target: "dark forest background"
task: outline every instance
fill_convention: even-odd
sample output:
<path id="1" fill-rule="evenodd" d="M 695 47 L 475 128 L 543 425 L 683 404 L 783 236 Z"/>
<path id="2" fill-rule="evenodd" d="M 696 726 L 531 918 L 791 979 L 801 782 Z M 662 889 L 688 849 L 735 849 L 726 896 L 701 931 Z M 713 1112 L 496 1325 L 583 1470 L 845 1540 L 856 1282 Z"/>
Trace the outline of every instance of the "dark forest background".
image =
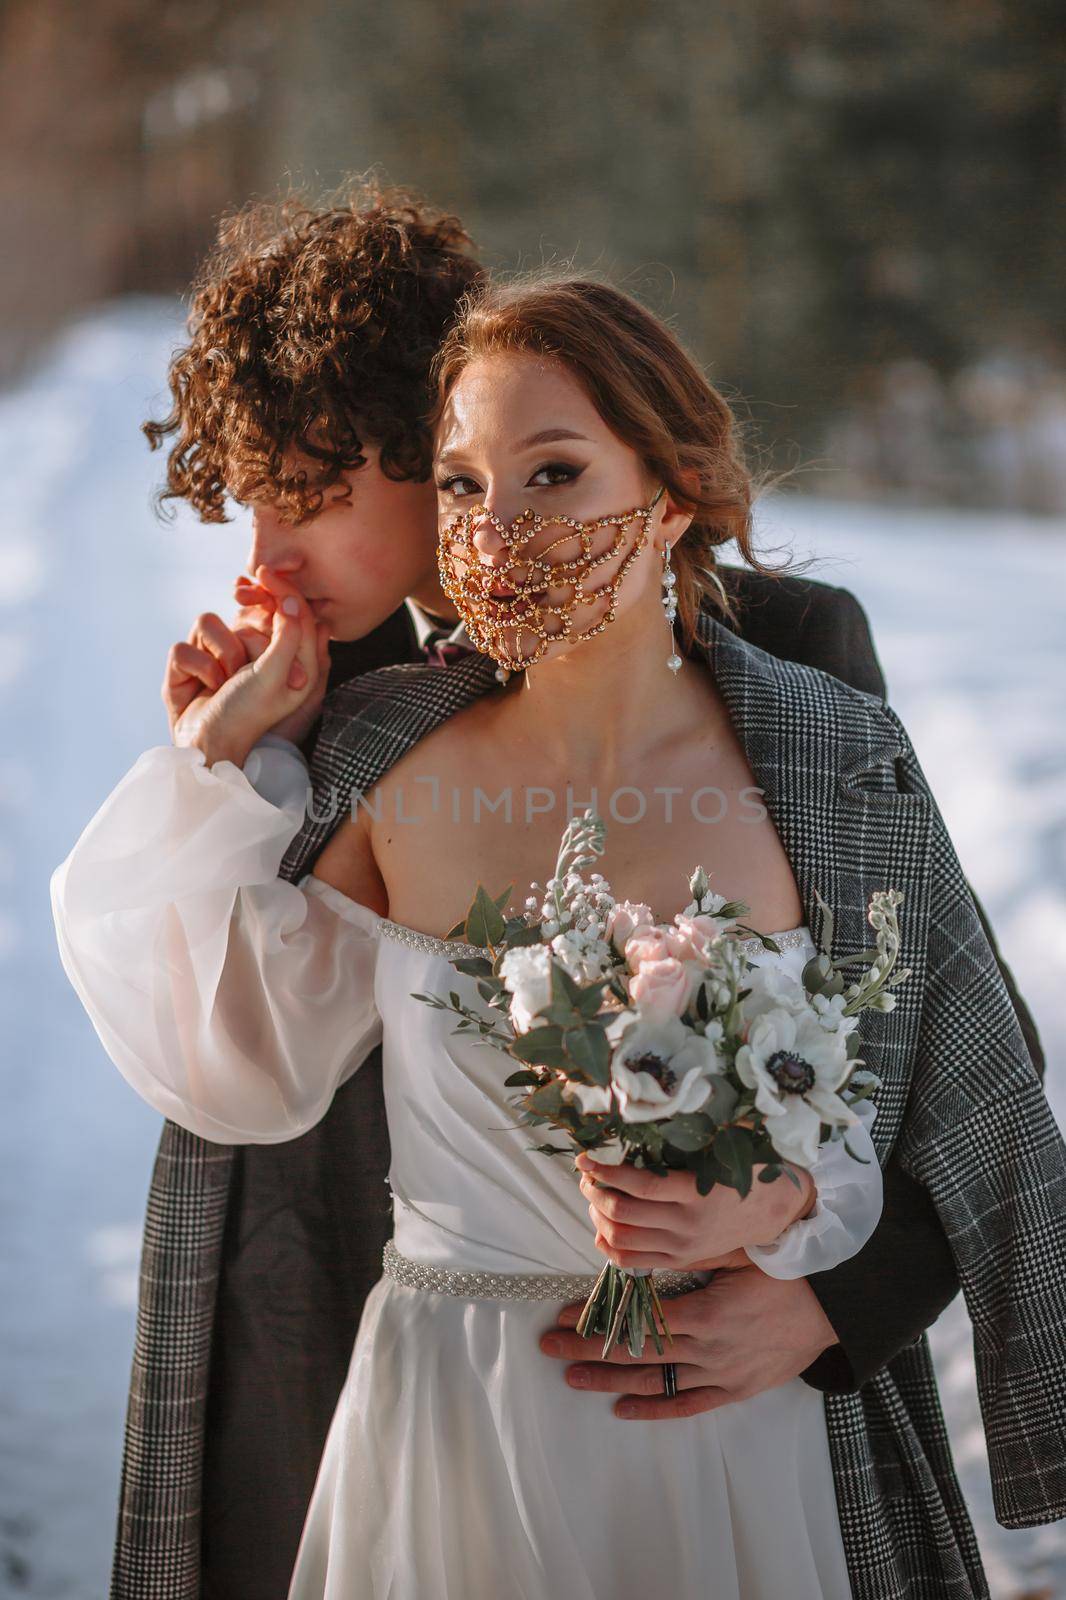
<path id="1" fill-rule="evenodd" d="M 326 186 L 370 166 L 462 215 L 493 266 L 508 268 L 562 259 L 609 272 L 674 320 L 718 384 L 753 417 L 775 467 L 803 465 L 796 486 L 828 493 L 1066 512 L 1066 331 L 1062 298 L 1065 11 L 1050 0 L 942 0 L 937 6 L 850 0 L 757 0 L 717 7 L 702 0 L 538 0 L 505 8 L 495 0 L 402 0 L 329 4 L 322 0 L 161 0 L 7 0 L 0 10 L 0 205 L 4 234 L 0 383 L 15 380 L 65 319 L 116 295 L 183 292 L 223 210 L 296 179 Z"/>

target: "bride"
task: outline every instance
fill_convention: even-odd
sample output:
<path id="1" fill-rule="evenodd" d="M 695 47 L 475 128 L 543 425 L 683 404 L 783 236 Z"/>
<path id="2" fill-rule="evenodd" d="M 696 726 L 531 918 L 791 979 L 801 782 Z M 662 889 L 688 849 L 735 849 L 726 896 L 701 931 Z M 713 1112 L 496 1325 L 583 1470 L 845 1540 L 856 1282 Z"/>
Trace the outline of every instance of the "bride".
<path id="1" fill-rule="evenodd" d="M 624 1370 L 623 1392 L 690 1392 L 691 1416 L 631 1427 L 609 1393 L 575 1407 L 560 1369 L 531 1357 L 532 1338 L 590 1286 L 604 1256 L 692 1282 L 743 1263 L 784 1278 L 827 1269 L 861 1248 L 881 1212 L 880 1165 L 896 1140 L 940 1208 L 975 1323 L 986 1427 L 996 1428 L 993 1477 L 1038 1451 L 1066 1374 L 1045 1340 L 1065 1251 L 1046 1221 L 1066 1186 L 1065 1154 L 941 822 L 894 713 L 822 672 L 769 658 L 721 625 L 712 547 L 747 514 L 727 407 L 662 324 L 620 292 L 580 279 L 493 289 L 472 300 L 441 351 L 436 439 L 441 578 L 481 653 L 441 672 L 417 664 L 384 669 L 342 687 L 327 710 L 309 815 L 306 764 L 283 730 L 326 670 L 325 629 L 295 593 L 277 607 L 270 647 L 203 701 L 182 746 L 148 749 L 115 788 L 52 877 L 53 908 L 64 965 L 114 1063 L 154 1108 L 207 1140 L 242 1143 L 293 1139 L 320 1120 L 338 1088 L 382 1042 L 395 1228 L 382 1279 L 368 1298 L 308 1510 L 288 1600 L 364 1595 L 401 1600 L 637 1596 L 653 1588 L 741 1600 L 904 1594 L 882 1532 L 902 1524 L 865 1516 L 861 1475 L 831 1446 L 824 1396 L 798 1379 L 733 1404 L 708 1407 L 678 1322 L 673 1347 Z M 474 883 L 512 887 L 508 915 L 550 876 L 565 821 L 591 804 L 609 823 L 601 868 L 615 893 L 668 922 L 687 907 L 686 881 L 698 864 L 781 948 L 749 954 L 796 977 L 814 950 L 815 888 L 831 901 L 847 949 L 866 943 L 862 919 L 872 889 L 900 886 L 907 981 L 895 1012 L 863 1020 L 863 1055 L 884 1082 L 848 1139 L 863 1163 L 833 1144 L 799 1180 L 698 1197 L 690 1177 L 546 1160 L 515 1125 L 499 1059 L 414 996 L 477 988 L 449 964 Z M 934 1593 L 986 1593 L 964 1512 L 952 1507 L 957 1540 L 923 1518 L 925 1485 L 901 1487 Z M 927 1442 L 938 1414 L 931 1372 L 919 1372 L 892 1424 Z M 1052 1467 L 1015 1489 L 1018 1516 L 1032 1523 L 1065 1510 Z M 352 781 L 359 763 L 332 759 L 355 728 L 391 748 L 366 794 Z M 983 1231 L 966 1194 L 978 1177 L 995 1185 L 1002 1213 Z M 933 1461 L 934 1491 L 958 1500 L 949 1454 Z M 846 1396 L 853 1447 L 861 1443 L 862 1405 Z M 344 817 L 319 805 L 339 776 Z M 314 869 L 286 876 L 293 850 Z"/>

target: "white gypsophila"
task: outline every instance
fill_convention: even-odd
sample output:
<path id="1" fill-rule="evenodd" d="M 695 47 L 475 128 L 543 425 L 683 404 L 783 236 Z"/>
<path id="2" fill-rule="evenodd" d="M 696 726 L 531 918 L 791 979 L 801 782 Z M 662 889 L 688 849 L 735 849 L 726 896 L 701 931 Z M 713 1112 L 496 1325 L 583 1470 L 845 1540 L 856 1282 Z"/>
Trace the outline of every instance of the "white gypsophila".
<path id="1" fill-rule="evenodd" d="M 596 929 L 583 930 L 575 928 L 556 934 L 551 941 L 551 952 L 571 978 L 578 983 L 593 983 L 611 969 L 612 962 L 611 948 Z"/>
<path id="2" fill-rule="evenodd" d="M 816 1014 L 807 1009 L 802 1012 L 779 1008 L 763 1012 L 750 1023 L 747 1040 L 737 1051 L 735 1065 L 743 1085 L 755 1090 L 755 1107 L 766 1119 L 766 1130 L 779 1155 L 809 1169 L 817 1159 L 820 1140 L 820 1124 L 852 1126 L 859 1118 L 837 1093 L 852 1068 L 846 1053 L 846 1035 L 841 1031 L 831 1032 L 822 1027 Z"/>
<path id="3" fill-rule="evenodd" d="M 720 1022 L 708 1022 L 706 1035 L 697 1034 L 676 1018 L 627 1010 L 619 1013 L 605 1029 L 614 1049 L 611 1061 L 612 1084 L 622 1119 L 631 1122 L 655 1121 L 700 1108 L 712 1094 L 712 1078 L 722 1065 L 716 1048 L 723 1032 Z"/>
<path id="4" fill-rule="evenodd" d="M 517 1033 L 524 1033 L 530 1030 L 538 1016 L 551 1004 L 551 952 L 546 945 L 536 944 L 516 948 L 507 952 L 500 961 L 499 974 L 511 996 L 509 1012 L 512 1023 Z"/>

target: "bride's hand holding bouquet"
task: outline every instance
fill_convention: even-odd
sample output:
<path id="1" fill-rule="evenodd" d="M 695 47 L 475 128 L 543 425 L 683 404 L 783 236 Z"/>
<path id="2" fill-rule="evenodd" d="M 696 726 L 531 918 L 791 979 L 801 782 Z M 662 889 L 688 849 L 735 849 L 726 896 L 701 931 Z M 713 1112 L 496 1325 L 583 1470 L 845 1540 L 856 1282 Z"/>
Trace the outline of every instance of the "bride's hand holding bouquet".
<path id="1" fill-rule="evenodd" d="M 701 1271 L 752 1267 L 745 1245 L 770 1245 L 787 1226 L 807 1216 L 817 1201 L 817 1187 L 809 1170 L 786 1162 L 799 1184 L 755 1182 L 745 1198 L 726 1184 L 717 1184 L 707 1195 L 700 1195 L 692 1172 L 673 1171 L 660 1175 L 627 1162 L 612 1167 L 596 1161 L 595 1153 L 583 1151 L 575 1158 L 582 1193 L 588 1201 L 598 1249 L 619 1268 Z M 763 1166 L 756 1164 L 753 1175 L 758 1179 Z"/>

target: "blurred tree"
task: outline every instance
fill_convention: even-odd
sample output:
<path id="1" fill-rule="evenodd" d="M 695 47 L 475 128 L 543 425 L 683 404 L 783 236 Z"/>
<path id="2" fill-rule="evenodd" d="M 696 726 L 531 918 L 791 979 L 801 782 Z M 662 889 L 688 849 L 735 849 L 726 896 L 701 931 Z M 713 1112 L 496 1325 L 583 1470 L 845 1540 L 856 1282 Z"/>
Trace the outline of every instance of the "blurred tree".
<path id="1" fill-rule="evenodd" d="M 105 293 L 184 286 L 220 210 L 291 175 L 327 184 L 372 165 L 461 214 L 497 268 L 568 259 L 608 271 L 676 322 L 726 393 L 747 400 L 766 440 L 816 451 L 831 425 L 862 407 L 892 363 L 918 361 L 943 399 L 938 450 L 971 424 L 950 389 L 955 373 L 1000 351 L 1060 361 L 1066 337 L 1058 278 L 1063 251 L 1063 9 L 1049 0 L 947 0 L 939 7 L 872 8 L 861 0 L 749 0 L 744 6 L 708 7 L 700 0 L 534 0 L 506 9 L 495 0 L 291 1 L 99 0 L 85 13 L 68 0 L 9 0 L 0 17 L 0 126 L 8 255 L 6 301 L 13 315 L 0 360 L 8 372 L 58 316 Z M 948 462 L 945 492 L 964 493 L 965 465 Z"/>
<path id="2" fill-rule="evenodd" d="M 140 0 L 96 0 L 89 8 L 68 0 L 8 0 L 0 12 L 0 208 L 4 223 L 4 322 L 0 340 L 0 376 L 10 375 L 57 324 L 84 305 L 125 291 L 173 291 L 184 286 L 197 259 L 210 241 L 218 213 L 262 184 L 275 159 L 268 153 L 275 33 L 269 11 L 247 0 L 167 0 L 151 7 Z"/>

